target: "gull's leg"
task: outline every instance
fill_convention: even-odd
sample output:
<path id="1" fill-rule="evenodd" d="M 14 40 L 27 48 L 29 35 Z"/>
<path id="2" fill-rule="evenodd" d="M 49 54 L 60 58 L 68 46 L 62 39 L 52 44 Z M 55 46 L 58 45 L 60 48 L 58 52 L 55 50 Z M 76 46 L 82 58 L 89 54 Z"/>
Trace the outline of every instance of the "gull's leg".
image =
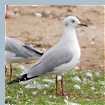
<path id="1" fill-rule="evenodd" d="M 12 71 L 13 73 L 12 68 L 12 64 L 10 64 L 10 78 L 9 78 L 11 81 L 12 77 Z"/>
<path id="2" fill-rule="evenodd" d="M 68 93 L 64 91 L 64 75 L 59 76 L 59 78 L 58 78 L 58 75 L 56 75 L 56 95 L 60 95 L 60 96 L 69 96 L 69 93 Z M 58 81 L 60 81 L 60 92 L 58 92 L 58 87 L 59 85 L 58 85 Z M 59 80 L 58 80 L 59 79 Z"/>
<path id="3" fill-rule="evenodd" d="M 7 73 L 7 68 L 5 64 L 5 76 Z"/>
<path id="4" fill-rule="evenodd" d="M 58 95 L 58 79 L 56 74 L 56 82 L 55 80 L 56 84 L 56 95 Z"/>
<path id="5" fill-rule="evenodd" d="M 8 68 L 5 64 L 5 78 L 8 74 Z"/>
<path id="6" fill-rule="evenodd" d="M 61 95 L 64 96 L 64 78 L 62 74 L 61 79 Z"/>
<path id="7" fill-rule="evenodd" d="M 63 78 L 63 74 L 62 76 L 60 75 L 56 75 L 56 95 L 64 96 L 65 95 L 64 92 L 64 85 Z M 60 81 L 60 92 L 58 92 L 58 81 Z"/>
<path id="8" fill-rule="evenodd" d="M 61 96 L 70 96 L 70 94 L 68 92 L 64 91 L 64 75 L 62 75 L 61 78 Z"/>

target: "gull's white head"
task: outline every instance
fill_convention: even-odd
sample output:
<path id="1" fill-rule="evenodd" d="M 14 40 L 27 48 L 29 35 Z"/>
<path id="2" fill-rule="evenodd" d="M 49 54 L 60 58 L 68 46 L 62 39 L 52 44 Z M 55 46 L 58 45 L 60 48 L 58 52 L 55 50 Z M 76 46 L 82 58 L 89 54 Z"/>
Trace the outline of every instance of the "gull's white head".
<path id="1" fill-rule="evenodd" d="M 84 26 L 88 26 L 84 24 L 81 24 L 81 23 L 78 17 L 74 16 L 69 16 L 65 18 L 64 21 L 65 27 L 75 27 L 79 25 Z"/>
<path id="2" fill-rule="evenodd" d="M 66 27 L 75 27 L 80 24 L 80 20 L 75 16 L 69 16 L 64 19 L 64 23 Z"/>

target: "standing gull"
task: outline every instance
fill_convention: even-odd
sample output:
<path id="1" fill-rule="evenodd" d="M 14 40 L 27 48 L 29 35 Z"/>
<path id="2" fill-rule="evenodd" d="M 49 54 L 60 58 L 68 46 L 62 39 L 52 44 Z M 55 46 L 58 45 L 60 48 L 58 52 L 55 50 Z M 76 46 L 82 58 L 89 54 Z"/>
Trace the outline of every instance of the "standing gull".
<path id="1" fill-rule="evenodd" d="M 50 72 L 55 74 L 58 75 L 62 75 L 61 82 L 61 94 L 62 96 L 65 95 L 63 87 L 63 74 L 68 71 L 74 67 L 79 63 L 80 59 L 80 48 L 77 37 L 76 32 L 76 26 L 80 25 L 85 26 L 86 26 L 85 24 L 81 24 L 78 18 L 74 16 L 69 16 L 64 19 L 64 33 L 62 37 L 58 43 L 53 47 L 51 48 L 40 58 L 38 63 L 30 68 L 27 72 L 27 73 L 22 75 L 16 79 L 8 83 L 11 84 L 17 82 L 24 81 L 40 76 L 40 75 L 50 73 Z M 58 93 L 57 84 L 58 86 L 57 76 L 56 78 L 56 93 Z"/>
<path id="2" fill-rule="evenodd" d="M 12 63 L 17 63 L 26 62 L 30 60 L 35 60 L 40 58 L 38 57 L 40 57 L 44 54 L 34 48 L 28 45 L 27 45 L 19 40 L 18 40 L 14 38 L 6 37 L 5 50 L 6 50 L 5 53 L 5 60 L 6 64 L 10 64 L 10 80 L 12 76 Z M 6 71 L 7 69 L 5 65 Z"/>

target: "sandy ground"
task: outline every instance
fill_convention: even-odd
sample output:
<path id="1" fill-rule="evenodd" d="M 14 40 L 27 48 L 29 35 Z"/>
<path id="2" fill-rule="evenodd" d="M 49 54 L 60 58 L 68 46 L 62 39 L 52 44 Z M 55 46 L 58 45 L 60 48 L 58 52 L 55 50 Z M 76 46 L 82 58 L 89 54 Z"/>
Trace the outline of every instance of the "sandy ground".
<path id="1" fill-rule="evenodd" d="M 83 27 L 78 27 L 77 30 L 79 41 L 81 48 L 82 55 L 81 56 L 81 65 L 82 69 L 102 70 L 104 70 L 104 65 L 105 67 L 104 61 L 105 57 L 104 46 L 104 38 L 105 40 L 104 33 L 104 7 L 100 6 L 13 6 L 8 8 L 16 13 L 14 17 L 15 18 L 6 18 L 6 35 L 12 37 L 14 37 L 25 42 L 34 46 L 43 51 L 45 51 L 52 46 L 58 41 L 61 36 L 63 32 L 63 25 L 62 20 L 63 20 L 65 16 L 71 15 L 75 15 L 79 17 L 81 20 L 81 22 L 83 22 L 87 24 L 88 26 L 87 28 Z"/>

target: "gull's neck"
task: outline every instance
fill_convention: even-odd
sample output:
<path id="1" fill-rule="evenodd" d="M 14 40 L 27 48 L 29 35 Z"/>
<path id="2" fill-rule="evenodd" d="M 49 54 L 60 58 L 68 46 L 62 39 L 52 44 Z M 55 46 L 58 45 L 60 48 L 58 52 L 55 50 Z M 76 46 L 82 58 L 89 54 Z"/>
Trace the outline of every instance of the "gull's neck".
<path id="1" fill-rule="evenodd" d="M 70 44 L 78 44 L 77 36 L 76 35 L 76 31 L 75 27 L 72 27 L 68 26 L 70 27 L 65 27 L 64 33 L 61 39 L 60 43 L 64 43 L 67 44 L 65 43 Z"/>

